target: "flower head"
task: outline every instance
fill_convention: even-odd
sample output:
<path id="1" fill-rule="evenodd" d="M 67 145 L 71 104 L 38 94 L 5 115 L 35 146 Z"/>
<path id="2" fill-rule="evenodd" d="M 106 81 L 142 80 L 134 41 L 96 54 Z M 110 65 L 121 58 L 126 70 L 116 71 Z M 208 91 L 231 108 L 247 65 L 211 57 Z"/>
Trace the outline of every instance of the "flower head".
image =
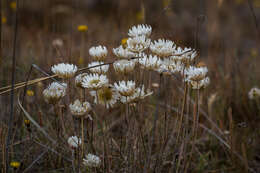
<path id="1" fill-rule="evenodd" d="M 189 81 L 195 81 L 197 82 L 205 78 L 208 71 L 207 67 L 197 67 L 191 66 L 186 70 L 185 71 L 185 75 L 187 76 L 186 80 Z"/>
<path id="2" fill-rule="evenodd" d="M 130 37 L 143 36 L 149 37 L 150 36 L 152 31 L 152 27 L 148 25 L 143 24 L 141 25 L 134 26 L 130 29 L 129 30 L 128 34 Z"/>
<path id="3" fill-rule="evenodd" d="M 56 104 L 61 98 L 65 96 L 66 92 L 67 84 L 65 83 L 52 82 L 43 92 L 43 95 L 46 102 L 52 104 Z"/>
<path id="4" fill-rule="evenodd" d="M 113 64 L 113 66 L 116 72 L 120 74 L 124 74 L 124 75 L 128 74 L 133 71 L 135 66 L 135 62 L 130 60 L 126 60 L 122 59 L 124 60 L 115 61 Z"/>
<path id="5" fill-rule="evenodd" d="M 99 166 L 101 163 L 101 161 L 99 157 L 95 155 L 91 154 L 86 155 L 86 158 L 83 158 L 83 163 L 85 166 L 92 167 L 99 167 Z"/>
<path id="6" fill-rule="evenodd" d="M 80 140 L 82 139 L 76 136 L 72 136 L 68 138 L 68 143 L 70 147 L 74 148 L 78 148 L 78 146 L 80 146 L 82 141 Z"/>
<path id="7" fill-rule="evenodd" d="M 82 85 L 82 81 L 84 77 L 85 76 L 89 75 L 86 73 L 82 73 L 78 75 L 75 77 L 75 84 L 77 87 L 84 88 Z"/>
<path id="8" fill-rule="evenodd" d="M 100 61 L 104 61 L 105 57 L 106 57 L 108 52 L 106 47 L 104 46 L 100 46 L 102 45 L 95 47 L 91 47 L 89 50 L 89 54 L 95 59 L 93 60 Z"/>
<path id="9" fill-rule="evenodd" d="M 118 100 L 120 95 L 119 94 L 117 90 L 112 86 L 107 86 L 109 87 L 104 87 L 96 92 L 97 91 L 91 91 L 90 94 L 91 95 L 96 99 L 94 101 L 96 104 L 99 103 L 103 105 L 107 108 L 113 107 L 114 105 L 117 101 Z"/>
<path id="10" fill-rule="evenodd" d="M 1 20 L 2 24 L 5 24 L 7 22 L 7 18 L 6 17 L 2 17 Z"/>
<path id="11" fill-rule="evenodd" d="M 31 96 L 29 97 L 34 96 L 34 91 L 32 90 L 27 90 L 26 92 L 27 96 Z"/>
<path id="12" fill-rule="evenodd" d="M 151 40 L 147 38 L 143 35 L 142 36 L 138 36 L 131 38 L 130 37 L 127 41 L 127 49 L 135 53 L 139 53 L 143 51 L 149 47 Z"/>
<path id="13" fill-rule="evenodd" d="M 178 47 L 175 51 L 174 55 L 175 53 L 175 55 L 172 56 L 173 59 L 178 60 L 187 65 L 191 63 L 197 55 L 197 52 L 196 51 L 186 47 L 183 49 L 180 47 Z"/>
<path id="14" fill-rule="evenodd" d="M 117 90 L 120 94 L 120 95 L 124 96 L 128 97 L 126 96 L 130 96 L 134 93 L 135 89 L 135 82 L 133 81 L 119 81 L 118 83 L 114 83 L 114 85 Z"/>
<path id="15" fill-rule="evenodd" d="M 55 65 L 51 67 L 51 71 L 56 74 L 58 75 L 58 77 L 65 79 L 73 77 L 74 75 L 77 71 L 77 66 L 76 66 L 72 64 L 69 64 L 61 63 L 56 65 Z"/>
<path id="16" fill-rule="evenodd" d="M 139 59 L 139 64 L 140 62 L 141 66 L 149 70 L 156 70 L 161 66 L 161 62 L 160 57 L 159 59 L 156 55 L 154 56 L 150 54 L 149 56 L 145 54 L 143 54 L 143 57 Z"/>
<path id="17" fill-rule="evenodd" d="M 88 26 L 86 25 L 79 25 L 77 29 L 78 29 L 78 31 L 82 32 L 86 32 L 88 30 Z"/>
<path id="18" fill-rule="evenodd" d="M 192 89 L 197 89 L 206 88 L 210 83 L 210 78 L 208 77 L 205 78 L 199 81 L 190 81 L 190 83 L 192 87 Z"/>
<path id="19" fill-rule="evenodd" d="M 159 39 L 159 40 L 152 42 L 150 46 L 150 49 L 152 52 L 153 53 L 160 57 L 168 57 L 172 55 L 175 51 L 175 49 L 176 45 L 174 44 L 175 43 L 169 40 Z"/>
<path id="20" fill-rule="evenodd" d="M 52 42 L 52 45 L 55 47 L 62 47 L 63 45 L 64 44 L 62 39 L 58 38 L 56 40 L 55 38 Z"/>
<path id="21" fill-rule="evenodd" d="M 93 62 L 89 64 L 88 63 L 89 70 L 93 73 L 104 74 L 108 71 L 109 67 L 109 65 L 101 65 L 105 63 L 101 61 L 95 61 L 97 62 Z M 93 67 L 96 66 L 98 67 Z"/>
<path id="22" fill-rule="evenodd" d="M 12 161 L 10 164 L 10 166 L 16 169 L 18 169 L 20 167 L 21 163 L 17 161 Z"/>
<path id="23" fill-rule="evenodd" d="M 136 54 L 132 52 L 127 49 L 124 49 L 122 45 L 121 45 L 117 48 L 113 48 L 113 53 L 119 58 L 131 58 L 136 56 Z"/>
<path id="24" fill-rule="evenodd" d="M 127 97 L 121 96 L 120 101 L 123 103 L 131 103 L 136 102 L 143 99 L 148 96 L 152 95 L 153 93 L 154 92 L 147 90 L 145 93 L 144 86 L 143 84 L 142 86 L 135 89 L 133 94 L 131 96 Z"/>
<path id="25" fill-rule="evenodd" d="M 256 87 L 253 88 L 249 91 L 248 96 L 250 99 L 256 99 L 260 97 L 260 89 Z"/>
<path id="26" fill-rule="evenodd" d="M 91 109 L 91 106 L 89 102 L 85 102 L 81 103 L 78 99 L 74 101 L 74 103 L 69 105 L 71 113 L 76 116 L 80 117 L 87 114 Z"/>
<path id="27" fill-rule="evenodd" d="M 82 81 L 82 85 L 85 89 L 86 88 L 93 90 L 97 90 L 108 85 L 108 78 L 104 75 L 100 75 L 95 73 L 93 74 L 89 74 L 83 77 Z"/>

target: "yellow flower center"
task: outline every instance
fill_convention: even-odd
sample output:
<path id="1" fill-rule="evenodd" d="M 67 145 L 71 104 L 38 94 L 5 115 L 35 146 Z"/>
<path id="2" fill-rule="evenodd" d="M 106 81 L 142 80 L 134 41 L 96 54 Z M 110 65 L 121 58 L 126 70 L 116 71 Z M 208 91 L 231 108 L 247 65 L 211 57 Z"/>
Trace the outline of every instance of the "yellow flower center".
<path id="1" fill-rule="evenodd" d="M 101 81 L 98 79 L 94 80 L 92 80 L 91 79 L 90 84 L 97 84 Z"/>
<path id="2" fill-rule="evenodd" d="M 19 168 L 20 166 L 20 162 L 14 161 L 13 160 L 10 164 L 11 167 L 15 168 Z"/>
<path id="3" fill-rule="evenodd" d="M 27 90 L 26 93 L 28 96 L 34 96 L 34 91 L 30 90 Z"/>
<path id="4" fill-rule="evenodd" d="M 79 25 L 78 27 L 78 31 L 82 32 L 86 32 L 88 30 L 88 26 L 84 25 Z"/>

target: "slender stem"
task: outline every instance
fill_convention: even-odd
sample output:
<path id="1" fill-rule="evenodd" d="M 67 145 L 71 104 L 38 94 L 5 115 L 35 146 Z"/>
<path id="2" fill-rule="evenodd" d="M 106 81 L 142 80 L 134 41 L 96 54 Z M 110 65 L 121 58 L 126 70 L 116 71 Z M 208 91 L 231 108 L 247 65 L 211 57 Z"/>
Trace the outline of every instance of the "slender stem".
<path id="1" fill-rule="evenodd" d="M 84 153 L 84 116 L 82 116 L 81 119 L 81 127 L 82 141 L 82 152 L 81 156 L 83 159 Z"/>

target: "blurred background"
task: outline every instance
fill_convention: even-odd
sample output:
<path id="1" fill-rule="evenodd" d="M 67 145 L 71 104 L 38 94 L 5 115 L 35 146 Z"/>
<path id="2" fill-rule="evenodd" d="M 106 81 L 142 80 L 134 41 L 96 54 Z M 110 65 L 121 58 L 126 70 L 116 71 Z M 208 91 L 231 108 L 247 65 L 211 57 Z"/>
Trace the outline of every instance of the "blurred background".
<path id="1" fill-rule="evenodd" d="M 248 159 L 259 165 L 260 158 L 259 132 L 260 118 L 259 103 L 253 102 L 248 99 L 248 91 L 255 86 L 260 87 L 259 48 L 260 31 L 259 27 L 260 13 L 260 0 L 142 0 L 33 0 L 19 0 L 17 43 L 16 83 L 25 80 L 31 64 L 36 64 L 50 74 L 51 65 L 61 62 L 70 62 L 76 64 L 80 67 L 85 67 L 90 60 L 88 51 L 91 46 L 106 45 L 109 51 L 109 60 L 116 59 L 112 53 L 112 48 L 118 47 L 122 39 L 127 37 L 128 30 L 131 26 L 144 23 L 152 26 L 153 30 L 151 39 L 163 38 L 173 40 L 177 45 L 195 48 L 199 54 L 197 62 L 203 62 L 208 66 L 211 84 L 205 91 L 204 97 L 201 101 L 202 106 L 217 123 L 223 131 L 228 128 L 228 110 L 232 110 L 235 132 L 234 141 L 239 142 L 243 141 L 246 145 L 248 153 Z M 3 87 L 11 84 L 11 69 L 14 34 L 15 12 L 17 8 L 15 1 L 7 0 L 1 0 L 1 43 L 2 54 L 0 61 L 0 83 Z M 9 107 L 1 106 L 0 120 L 6 121 L 6 115 L 9 111 Z M 0 104 L 5 106 L 9 99 L 9 93 L 0 95 Z M 78 32 L 78 25 L 88 25 L 88 32 Z M 31 79 L 44 76 L 35 70 L 32 74 Z"/>

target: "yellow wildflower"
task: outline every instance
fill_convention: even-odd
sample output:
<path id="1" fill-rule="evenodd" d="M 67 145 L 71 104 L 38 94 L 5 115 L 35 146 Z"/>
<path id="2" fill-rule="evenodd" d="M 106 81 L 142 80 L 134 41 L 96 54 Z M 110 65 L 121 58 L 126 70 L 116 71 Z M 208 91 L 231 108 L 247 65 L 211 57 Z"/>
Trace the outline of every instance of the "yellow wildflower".
<path id="1" fill-rule="evenodd" d="M 30 90 L 27 90 L 26 93 L 28 96 L 34 96 L 34 91 Z"/>
<path id="2" fill-rule="evenodd" d="M 78 31 L 82 32 L 86 32 L 88 30 L 88 26 L 86 25 L 79 25 L 78 27 Z"/>
<path id="3" fill-rule="evenodd" d="M 16 169 L 20 167 L 21 163 L 16 161 L 12 161 L 10 164 L 10 166 Z"/>
<path id="4" fill-rule="evenodd" d="M 78 64 L 81 65 L 84 63 L 84 58 L 83 57 L 79 57 Z"/>
<path id="5" fill-rule="evenodd" d="M 10 4 L 10 8 L 14 10 L 16 10 L 17 6 L 16 2 L 14 1 L 13 0 Z"/>
<path id="6" fill-rule="evenodd" d="M 24 122 L 27 126 L 28 125 L 30 124 L 30 120 L 29 119 L 25 119 Z"/>
<path id="7" fill-rule="evenodd" d="M 7 21 L 6 17 L 2 17 L 1 21 L 3 25 L 4 24 L 7 22 Z"/>
<path id="8" fill-rule="evenodd" d="M 123 38 L 121 41 L 121 45 L 125 48 L 126 47 L 128 38 Z"/>

